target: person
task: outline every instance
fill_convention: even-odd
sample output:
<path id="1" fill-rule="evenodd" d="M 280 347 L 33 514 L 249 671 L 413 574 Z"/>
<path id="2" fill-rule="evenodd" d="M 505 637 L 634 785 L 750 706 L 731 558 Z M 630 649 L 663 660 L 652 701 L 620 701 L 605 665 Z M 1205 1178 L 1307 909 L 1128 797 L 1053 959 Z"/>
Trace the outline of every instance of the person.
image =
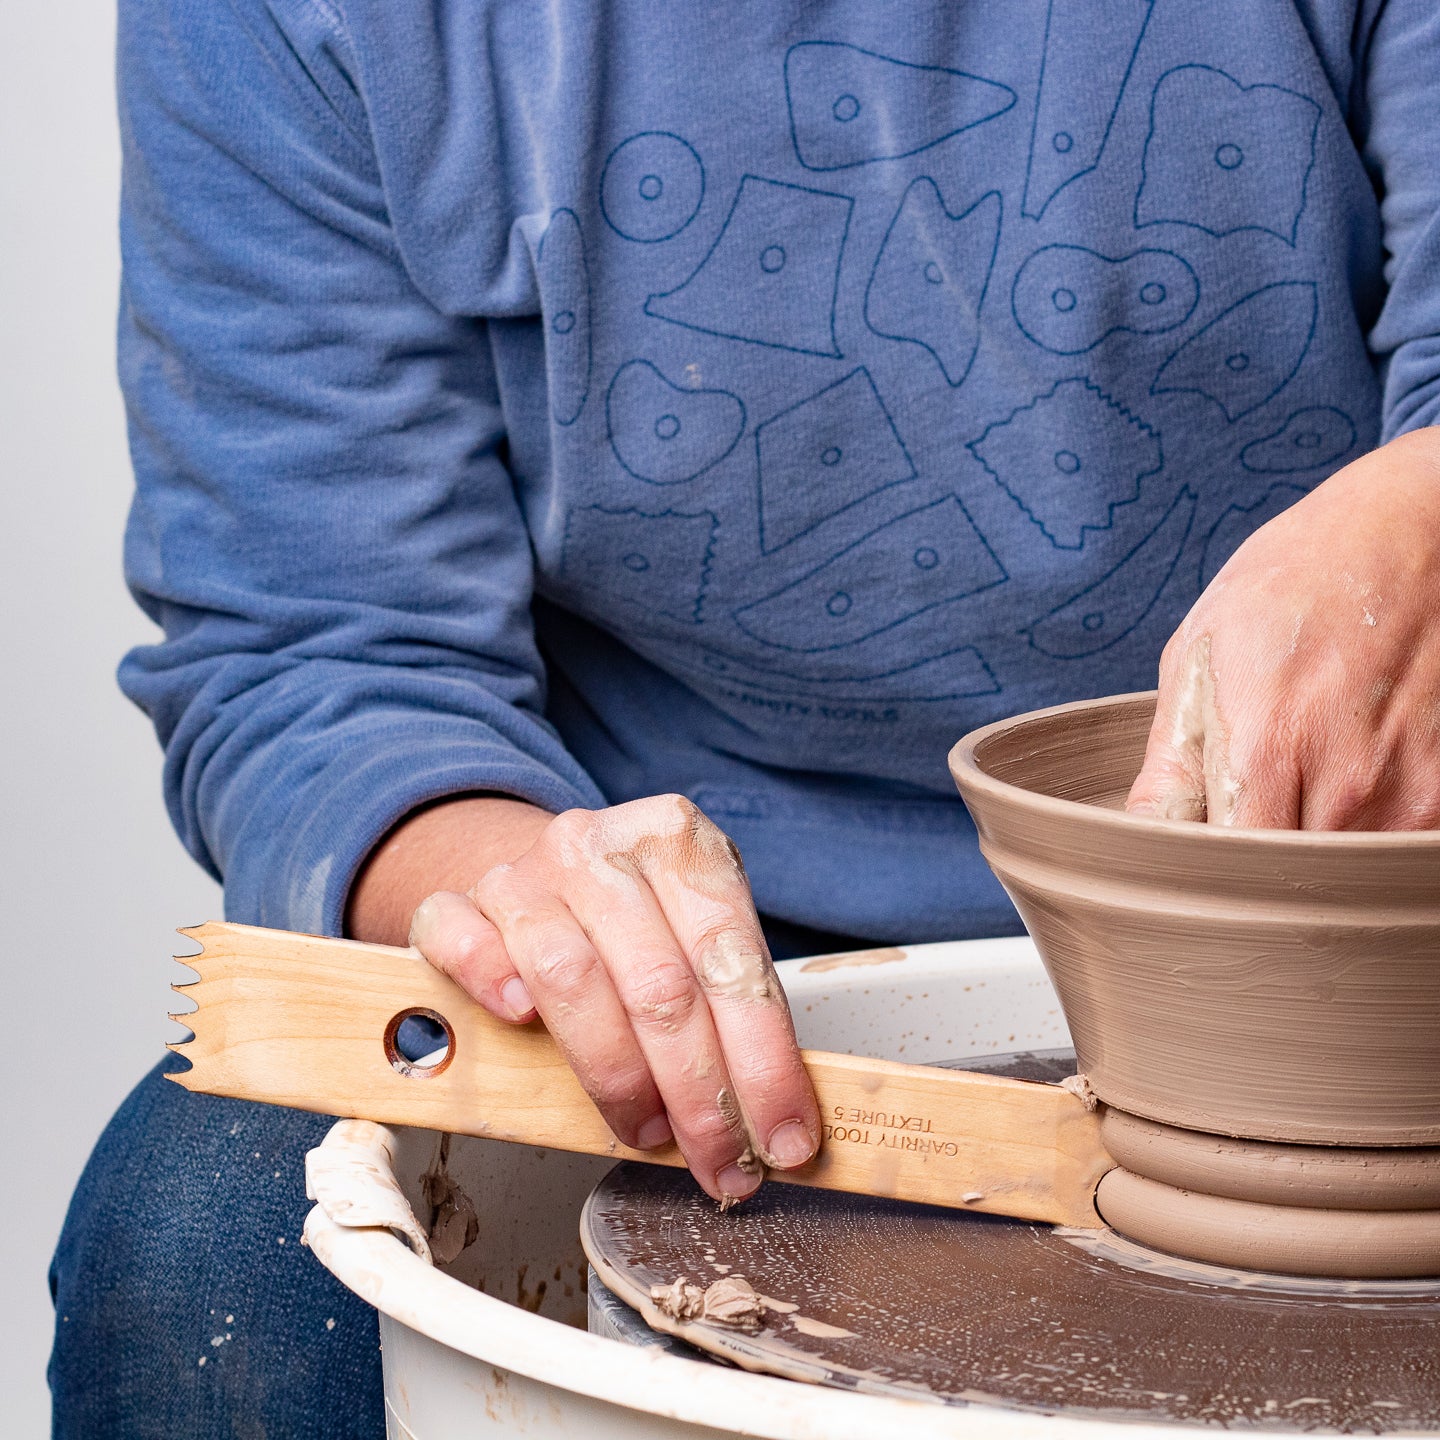
<path id="1" fill-rule="evenodd" d="M 771 960 L 845 945 L 1017 933 L 944 767 L 947 747 L 974 725 L 1044 704 L 1149 686 L 1160 658 L 1157 721 L 1130 808 L 1171 821 L 1319 828 L 1433 826 L 1440 811 L 1440 650 L 1433 621 L 1440 550 L 1440 119 L 1433 104 L 1440 12 L 1419 0 L 1153 6 L 1149 0 L 694 6 L 277 0 L 121 0 L 119 66 L 124 168 L 120 361 L 137 483 L 125 554 L 130 585 L 165 637 L 125 658 L 120 680 L 162 737 L 169 813 L 236 920 L 417 946 L 480 1003 L 507 1020 L 544 1019 L 619 1138 L 645 1148 L 676 1138 L 700 1186 L 728 1202 L 815 1153 L 818 1119 Z M 373 1315 L 299 1251 L 301 1154 L 325 1129 L 317 1118 L 184 1094 L 162 1080 L 172 1058 L 139 1085 L 101 1141 L 74 1198 L 54 1266 L 56 1435 L 379 1435 L 384 1425 Z"/>

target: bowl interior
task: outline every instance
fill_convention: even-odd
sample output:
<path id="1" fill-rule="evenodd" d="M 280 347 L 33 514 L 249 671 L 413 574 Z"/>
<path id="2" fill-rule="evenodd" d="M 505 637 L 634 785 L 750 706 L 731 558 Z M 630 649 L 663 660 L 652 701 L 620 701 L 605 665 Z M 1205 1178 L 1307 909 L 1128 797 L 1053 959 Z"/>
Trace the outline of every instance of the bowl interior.
<path id="1" fill-rule="evenodd" d="M 1010 728 L 1001 728 L 979 742 L 974 749 L 975 764 L 985 774 L 1029 792 L 1121 811 L 1131 785 L 1140 770 L 1155 709 L 1155 695 L 1142 695 L 1042 713 Z"/>

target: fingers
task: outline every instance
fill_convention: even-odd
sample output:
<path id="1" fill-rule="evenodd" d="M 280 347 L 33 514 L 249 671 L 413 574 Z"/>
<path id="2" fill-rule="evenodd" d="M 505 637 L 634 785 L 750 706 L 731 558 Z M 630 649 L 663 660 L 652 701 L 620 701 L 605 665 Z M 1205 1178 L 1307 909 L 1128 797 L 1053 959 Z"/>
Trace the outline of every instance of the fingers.
<path id="1" fill-rule="evenodd" d="M 1312 758 L 1298 823 L 1302 828 L 1318 830 L 1420 830 L 1440 827 L 1440 756 L 1433 747 L 1413 738 L 1414 729 L 1403 722 L 1376 725 L 1334 733 L 1324 754 Z"/>
<path id="2" fill-rule="evenodd" d="M 626 1145 L 647 1150 L 667 1143 L 672 1137 L 665 1105 L 612 980 L 589 937 L 569 909 L 539 877 L 525 875 L 513 866 L 500 866 L 487 873 L 473 890 L 476 906 L 503 936 L 508 956 L 527 987 L 543 1022 L 615 1135 Z"/>
<path id="3" fill-rule="evenodd" d="M 734 1097 L 759 1155 L 767 1167 L 785 1170 L 803 1165 L 813 1158 L 819 1146 L 820 1118 L 813 1087 L 803 1065 L 792 1021 L 759 927 L 722 918 L 688 920 L 683 913 L 672 922 L 695 965 L 734 1077 Z"/>
<path id="4" fill-rule="evenodd" d="M 813 1159 L 821 1135 L 818 1108 L 736 850 L 688 799 L 668 795 L 595 812 L 575 811 L 555 818 L 524 857 L 489 871 L 466 897 L 444 892 L 430 897 L 415 915 L 413 940 L 423 953 L 496 1014 L 515 1020 L 537 1011 L 617 1137 L 630 1146 L 649 1148 L 675 1140 L 700 1184 L 722 1203 L 745 1198 L 759 1186 L 765 1167 L 792 1168 Z"/>
<path id="5" fill-rule="evenodd" d="M 1236 756 L 1234 745 L 1225 781 L 1227 806 L 1225 824 L 1240 828 L 1273 829 L 1301 829 L 1302 784 L 1300 767 L 1295 755 L 1283 738 L 1283 720 L 1271 714 L 1265 733 Z"/>
<path id="6" fill-rule="evenodd" d="M 1158 700 L 1142 767 L 1128 794 L 1125 808 L 1133 814 L 1171 820 L 1205 821 L 1209 814 L 1206 774 L 1206 711 L 1213 708 L 1213 686 L 1209 665 L 1209 640 L 1185 650 L 1175 659 L 1172 640 L 1162 659 Z"/>
<path id="7" fill-rule="evenodd" d="M 431 964 L 454 980 L 466 993 L 499 1019 L 520 1024 L 534 1017 L 535 1009 L 530 993 L 510 959 L 498 930 L 464 895 L 443 891 L 432 894 L 418 906 L 411 920 L 410 941 Z"/>
<path id="8" fill-rule="evenodd" d="M 733 1095 L 758 1155 L 769 1168 L 790 1169 L 807 1163 L 819 1149 L 820 1119 L 812 1085 L 802 1063 L 790 1013 L 776 975 L 738 858 L 722 833 L 705 821 L 716 841 L 685 865 L 649 866 L 646 873 L 657 900 L 702 989 L 733 1080 Z"/>
<path id="9" fill-rule="evenodd" d="M 700 1184 L 723 1203 L 743 1199 L 759 1187 L 764 1169 L 755 1153 L 738 1100 L 733 1058 L 725 1053 L 699 979 L 648 885 L 631 880 L 619 887 L 579 891 L 572 903 L 578 917 L 589 929 L 661 1095 L 679 1147 Z M 602 911 L 612 923 L 597 923 Z"/>
<path id="10" fill-rule="evenodd" d="M 723 854 L 727 871 L 734 872 L 734 861 L 720 834 L 704 818 L 697 843 L 693 821 L 700 813 L 686 802 L 659 796 L 596 816 L 578 811 L 558 818 L 547 837 L 546 850 L 561 869 L 565 904 L 600 959 L 626 1023 L 662 1099 L 677 1142 L 697 1180 L 721 1202 L 744 1199 L 760 1185 L 763 1168 L 745 1126 L 729 1064 L 697 973 L 652 888 L 652 879 L 678 867 L 691 875 L 706 876 L 715 850 Z M 503 917 L 498 916 L 521 970 L 526 964 Z M 481 904 L 495 917 L 488 892 Z"/>
<path id="11" fill-rule="evenodd" d="M 1133 813 L 1246 827 L 1340 830 L 1430 827 L 1440 818 L 1440 649 L 1434 626 L 1434 597 L 1440 587 L 1440 546 L 1434 538 L 1436 431 L 1388 444 L 1347 466 L 1248 537 L 1205 589 L 1162 658 L 1157 714 L 1143 764 L 1126 803 Z"/>
<path id="12" fill-rule="evenodd" d="M 1230 695 L 1249 695 L 1250 703 L 1240 705 L 1246 728 L 1234 734 L 1218 704 L 1210 636 L 1205 634 L 1174 650 L 1168 647 L 1162 662 L 1157 709 L 1142 768 L 1127 797 L 1126 808 L 1132 814 L 1250 828 L 1295 828 L 1301 823 L 1301 772 L 1294 745 L 1282 718 L 1260 704 L 1251 687 L 1236 681 Z"/>

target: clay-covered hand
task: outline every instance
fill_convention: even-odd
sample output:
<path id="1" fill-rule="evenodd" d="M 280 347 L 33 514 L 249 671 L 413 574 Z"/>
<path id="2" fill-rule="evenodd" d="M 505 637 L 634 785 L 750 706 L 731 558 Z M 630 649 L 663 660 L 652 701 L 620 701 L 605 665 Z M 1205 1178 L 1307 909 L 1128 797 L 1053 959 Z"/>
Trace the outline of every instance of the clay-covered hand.
<path id="1" fill-rule="evenodd" d="M 795 1168 L 814 1156 L 820 1135 L 817 1103 L 801 1061 L 790 1014 L 767 949 L 738 852 L 728 838 L 687 798 L 669 794 L 596 811 L 572 810 L 553 818 L 519 859 L 490 868 L 466 894 L 440 892 L 427 897 L 414 913 L 410 941 L 495 1016 L 519 1023 L 539 1014 L 619 1140 L 638 1149 L 656 1149 L 674 1138 L 700 1184 L 721 1203 L 745 1198 L 759 1186 L 764 1167 Z"/>
<path id="2" fill-rule="evenodd" d="M 1130 812 L 1240 826 L 1329 830 L 1431 829 L 1440 824 L 1440 427 L 1404 435 L 1344 468 L 1250 537 L 1219 572 L 1165 648 L 1160 667 L 1159 704 L 1144 763 L 1126 804 Z"/>

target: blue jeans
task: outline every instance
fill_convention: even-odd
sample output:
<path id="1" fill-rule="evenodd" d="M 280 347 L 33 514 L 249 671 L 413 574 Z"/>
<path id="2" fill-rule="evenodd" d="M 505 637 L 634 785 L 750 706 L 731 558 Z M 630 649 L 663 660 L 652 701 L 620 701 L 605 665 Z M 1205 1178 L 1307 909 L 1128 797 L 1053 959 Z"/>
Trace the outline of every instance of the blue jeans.
<path id="1" fill-rule="evenodd" d="M 96 1146 L 74 1194 L 50 1272 L 57 1332 L 49 1369 L 56 1440 L 211 1440 L 380 1440 L 385 1434 L 377 1314 L 330 1275 L 299 1241 L 306 1212 L 303 1159 L 332 1123 L 326 1116 L 190 1093 L 162 1077 L 184 1064 L 171 1054 L 146 1076 L 124 1102 Z"/>
<path id="2" fill-rule="evenodd" d="M 304 1157 L 333 1122 L 325 1116 L 186 1092 L 162 1077 L 184 1063 L 170 1054 L 131 1093 L 100 1138 L 75 1191 L 50 1271 L 57 1331 L 49 1369 L 56 1440 L 382 1440 L 385 1430 L 376 1312 L 341 1285 L 299 1242 L 305 1213 Z M 865 942 L 766 922 L 775 957 L 858 947 Z"/>

